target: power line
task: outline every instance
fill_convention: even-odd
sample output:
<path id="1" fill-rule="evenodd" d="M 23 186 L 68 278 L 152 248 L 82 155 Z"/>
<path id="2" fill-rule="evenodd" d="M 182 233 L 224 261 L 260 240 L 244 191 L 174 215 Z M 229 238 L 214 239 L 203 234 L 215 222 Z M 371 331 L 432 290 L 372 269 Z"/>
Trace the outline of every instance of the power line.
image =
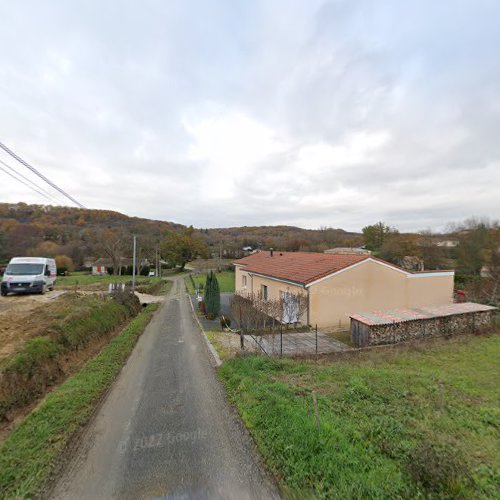
<path id="1" fill-rule="evenodd" d="M 28 184 L 28 183 L 17 177 L 6 169 L 0 165 L 0 170 L 4 171 L 5 173 L 14 179 L 20 182 L 29 188 L 46 198 L 50 201 L 52 201 L 51 198 L 36 188 Z"/>
<path id="2" fill-rule="evenodd" d="M 27 182 L 31 184 L 32 188 L 38 192 L 46 197 L 46 198 L 56 202 L 57 203 L 61 203 L 54 196 L 25 176 L 16 170 L 4 161 L 0 159 L 0 163 L 12 171 L 16 175 L 23 179 Z M 6 172 L 17 180 L 21 182 L 21 180 Z M 3 168 L 1 169 L 6 171 Z"/>
<path id="3" fill-rule="evenodd" d="M 75 199 L 41 173 L 34 167 L 25 161 L 20 157 L 1 142 L 0 143 L 0 148 L 1 148 L 19 162 L 27 168 L 38 176 L 52 187 L 58 191 L 74 203 L 81 208 L 87 208 L 81 204 Z"/>

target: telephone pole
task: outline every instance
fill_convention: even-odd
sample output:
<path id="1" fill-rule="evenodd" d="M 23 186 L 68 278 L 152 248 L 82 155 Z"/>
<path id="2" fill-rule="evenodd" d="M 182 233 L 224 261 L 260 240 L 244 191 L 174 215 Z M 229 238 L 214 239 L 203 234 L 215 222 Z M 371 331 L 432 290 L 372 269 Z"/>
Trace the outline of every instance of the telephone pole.
<path id="1" fill-rule="evenodd" d="M 136 256 L 137 238 L 135 234 L 133 237 L 133 273 L 132 286 L 132 290 L 135 291 L 136 279 Z"/>

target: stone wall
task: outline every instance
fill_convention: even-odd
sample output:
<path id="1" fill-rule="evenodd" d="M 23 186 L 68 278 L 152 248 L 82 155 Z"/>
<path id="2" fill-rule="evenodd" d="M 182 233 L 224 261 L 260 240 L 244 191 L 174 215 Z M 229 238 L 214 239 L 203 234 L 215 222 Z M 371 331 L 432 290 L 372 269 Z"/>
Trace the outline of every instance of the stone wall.
<path id="1" fill-rule="evenodd" d="M 481 333 L 493 329 L 495 324 L 495 310 L 459 314 L 426 319 L 413 320 L 388 324 L 374 325 L 368 325 L 351 318 L 351 341 L 358 347 L 373 345 L 392 344 L 417 339 L 432 337 L 446 337 L 470 333 Z"/>

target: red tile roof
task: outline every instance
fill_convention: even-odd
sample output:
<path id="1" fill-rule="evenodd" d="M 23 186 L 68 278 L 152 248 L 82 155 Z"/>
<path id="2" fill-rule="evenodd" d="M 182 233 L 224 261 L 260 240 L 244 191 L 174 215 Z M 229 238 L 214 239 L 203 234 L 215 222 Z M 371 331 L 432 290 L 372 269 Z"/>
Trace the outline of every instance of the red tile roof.
<path id="1" fill-rule="evenodd" d="M 369 255 L 340 254 L 310 253 L 302 252 L 282 252 L 274 251 L 272 258 L 269 251 L 262 251 L 233 262 L 233 264 L 244 266 L 245 271 L 252 272 L 280 279 L 294 282 L 306 285 L 321 278 L 369 258 Z"/>

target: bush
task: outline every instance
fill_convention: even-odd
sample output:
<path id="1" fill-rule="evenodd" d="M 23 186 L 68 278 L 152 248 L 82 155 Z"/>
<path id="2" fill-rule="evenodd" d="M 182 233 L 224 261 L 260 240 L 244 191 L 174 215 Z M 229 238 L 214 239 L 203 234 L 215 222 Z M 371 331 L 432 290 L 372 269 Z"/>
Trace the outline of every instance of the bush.
<path id="1" fill-rule="evenodd" d="M 74 269 L 74 265 L 72 260 L 69 256 L 63 255 L 57 255 L 55 258 L 57 270 L 57 274 L 60 274 L 66 271 L 73 271 Z"/>
<path id="2" fill-rule="evenodd" d="M 198 307 L 201 312 L 205 315 L 206 313 L 206 305 L 204 301 L 200 301 L 198 304 Z"/>
<path id="3" fill-rule="evenodd" d="M 150 268 L 151 270 L 150 266 L 145 266 L 141 269 L 140 274 L 142 276 L 149 276 Z"/>
<path id="4" fill-rule="evenodd" d="M 407 463 L 407 469 L 412 479 L 416 483 L 429 494 L 435 494 L 439 496 L 444 496 L 458 497 L 467 485 L 469 478 L 469 472 L 465 463 L 462 455 L 456 447 L 450 444 L 428 439 L 423 441 L 410 451 Z"/>

